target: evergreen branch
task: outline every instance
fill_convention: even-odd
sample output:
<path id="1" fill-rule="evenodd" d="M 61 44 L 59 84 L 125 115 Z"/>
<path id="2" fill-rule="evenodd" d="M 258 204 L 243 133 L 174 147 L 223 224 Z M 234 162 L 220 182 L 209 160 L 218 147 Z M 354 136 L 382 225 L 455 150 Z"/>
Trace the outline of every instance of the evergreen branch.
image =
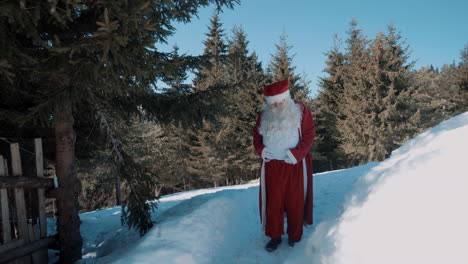
<path id="1" fill-rule="evenodd" d="M 227 96 L 226 91 L 230 91 L 231 92 L 239 86 L 241 82 L 227 85 L 220 85 L 212 87 L 207 90 L 179 96 L 172 96 L 167 94 L 155 93 L 138 99 L 144 112 L 144 116 L 149 120 L 150 120 L 167 124 L 174 122 L 184 126 L 191 126 L 195 125 L 199 126 L 203 120 L 215 120 L 217 116 L 225 114 L 225 112 L 220 108 L 220 104 L 222 104 L 223 100 Z"/>
<path id="2" fill-rule="evenodd" d="M 107 141 L 109 152 L 107 157 L 112 157 L 111 162 L 115 172 L 119 174 L 120 178 L 124 180 L 130 190 L 122 205 L 122 210 L 121 223 L 128 225 L 129 228 L 135 228 L 139 230 L 140 235 L 144 235 L 153 225 L 150 212 L 157 208 L 157 197 L 153 194 L 157 184 L 152 177 L 148 177 L 145 168 L 136 163 L 132 157 L 125 152 L 123 142 L 118 138 L 116 130 L 113 126 L 109 116 L 102 110 L 96 111 L 97 117 L 100 121 L 101 128 L 107 136 Z"/>

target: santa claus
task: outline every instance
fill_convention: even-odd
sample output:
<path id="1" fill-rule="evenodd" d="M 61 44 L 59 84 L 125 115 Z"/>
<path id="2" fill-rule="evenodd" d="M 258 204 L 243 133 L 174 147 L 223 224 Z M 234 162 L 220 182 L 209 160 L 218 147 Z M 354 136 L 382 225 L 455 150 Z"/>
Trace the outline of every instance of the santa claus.
<path id="1" fill-rule="evenodd" d="M 266 102 L 258 116 L 253 133 L 255 151 L 262 157 L 260 184 L 260 217 L 266 236 L 271 238 L 264 249 L 268 251 L 275 251 L 281 242 L 281 237 L 284 233 L 284 217 L 286 212 L 287 222 L 288 245 L 292 247 L 301 240 L 303 232 L 303 225 L 312 225 L 313 196 L 312 189 L 313 185 L 312 178 L 312 161 L 310 151 L 315 135 L 315 126 L 311 112 L 303 103 L 292 100 L 289 91 L 289 79 L 270 84 L 264 87 L 264 94 Z"/>

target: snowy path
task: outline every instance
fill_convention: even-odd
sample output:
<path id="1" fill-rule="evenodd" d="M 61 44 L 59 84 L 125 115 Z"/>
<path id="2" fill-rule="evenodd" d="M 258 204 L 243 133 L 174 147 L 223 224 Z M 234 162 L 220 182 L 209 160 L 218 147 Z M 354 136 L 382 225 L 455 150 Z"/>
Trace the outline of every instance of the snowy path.
<path id="1" fill-rule="evenodd" d="M 147 234 L 140 239 L 137 233 L 120 226 L 118 220 L 120 208 L 116 207 L 81 215 L 83 222 L 82 231 L 89 234 L 84 248 L 85 258 L 81 263 L 153 263 L 156 258 L 161 263 L 264 263 L 273 264 L 287 262 L 304 254 L 306 242 L 297 244 L 295 248 L 289 248 L 286 243 L 287 235 L 283 236 L 283 243 L 276 252 L 268 253 L 263 248 L 269 238 L 264 236 L 259 222 L 258 207 L 258 183 L 232 187 L 197 190 L 163 197 L 155 214 L 156 226 Z M 347 170 L 331 172 L 315 175 L 314 180 L 315 205 L 314 226 L 325 219 L 336 217 L 341 213 L 346 194 L 358 178 L 377 164 L 373 163 Z M 303 242 L 313 233 L 314 227 L 304 229 Z M 92 234 L 93 229 L 101 232 Z"/>

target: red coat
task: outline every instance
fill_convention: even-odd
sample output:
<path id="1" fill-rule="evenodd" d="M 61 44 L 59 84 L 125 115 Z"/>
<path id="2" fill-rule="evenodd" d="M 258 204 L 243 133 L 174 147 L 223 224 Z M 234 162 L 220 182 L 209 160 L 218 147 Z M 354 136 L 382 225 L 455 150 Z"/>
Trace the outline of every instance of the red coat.
<path id="1" fill-rule="evenodd" d="M 307 191 L 304 208 L 304 223 L 310 226 L 313 222 L 313 179 L 312 156 L 309 150 L 311 147 L 315 137 L 315 125 L 313 117 L 309 109 L 303 104 L 297 101 L 294 101 L 302 108 L 302 114 L 301 127 L 299 132 L 300 138 L 298 145 L 295 148 L 289 149 L 298 162 L 305 161 L 307 173 Z M 262 114 L 259 113 L 256 124 L 253 131 L 253 141 L 255 150 L 260 157 L 265 146 L 263 144 L 263 138 L 258 131 L 261 121 Z M 262 200 L 261 187 L 260 190 L 260 216 L 262 213 Z"/>

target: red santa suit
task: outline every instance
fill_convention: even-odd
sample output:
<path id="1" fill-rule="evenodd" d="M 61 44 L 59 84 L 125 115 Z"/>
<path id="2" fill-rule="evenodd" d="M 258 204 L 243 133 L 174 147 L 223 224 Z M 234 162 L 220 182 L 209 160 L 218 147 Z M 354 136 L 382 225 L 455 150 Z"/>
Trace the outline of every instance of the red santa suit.
<path id="1" fill-rule="evenodd" d="M 267 112 L 263 111 L 259 114 L 253 133 L 255 151 L 261 156 L 265 148 L 268 148 L 273 158 L 269 160 L 263 159 L 261 168 L 260 183 L 260 217 L 267 236 L 277 238 L 284 234 L 284 213 L 287 214 L 288 227 L 287 231 L 289 240 L 300 241 L 303 232 L 302 228 L 303 224 L 311 225 L 313 216 L 313 196 L 312 163 L 310 151 L 315 135 L 314 121 L 311 113 L 305 105 L 299 102 L 290 100 L 290 103 L 297 109 L 286 125 L 279 128 L 272 128 L 265 124 Z M 265 87 L 264 93 L 267 100 L 276 99 L 284 100 L 290 98 L 288 88 L 289 84 L 286 80 Z"/>

